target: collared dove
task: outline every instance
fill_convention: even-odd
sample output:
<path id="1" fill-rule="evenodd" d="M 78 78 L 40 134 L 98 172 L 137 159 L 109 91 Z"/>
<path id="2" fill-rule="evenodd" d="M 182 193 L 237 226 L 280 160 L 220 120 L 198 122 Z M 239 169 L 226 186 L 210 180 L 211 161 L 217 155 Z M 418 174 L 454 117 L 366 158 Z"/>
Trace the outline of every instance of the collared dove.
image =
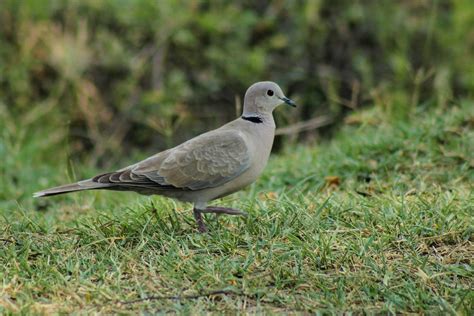
<path id="1" fill-rule="evenodd" d="M 201 213 L 210 213 L 236 215 L 247 215 L 238 209 L 212 206 L 206 207 L 209 201 L 231 194 L 254 182 L 261 173 L 267 163 L 271 150 L 275 133 L 275 123 L 271 112 L 280 104 L 284 103 L 295 106 L 293 101 L 285 97 L 280 87 L 274 82 L 265 81 L 254 84 L 246 91 L 242 116 L 214 130 L 204 133 L 177 146 L 159 153 L 135 164 L 116 171 L 101 174 L 89 179 L 57 187 L 34 193 L 34 197 L 42 197 L 78 191 L 100 189 L 133 191 L 143 194 L 158 194 L 194 204 L 193 212 L 200 232 L 207 231 Z"/>

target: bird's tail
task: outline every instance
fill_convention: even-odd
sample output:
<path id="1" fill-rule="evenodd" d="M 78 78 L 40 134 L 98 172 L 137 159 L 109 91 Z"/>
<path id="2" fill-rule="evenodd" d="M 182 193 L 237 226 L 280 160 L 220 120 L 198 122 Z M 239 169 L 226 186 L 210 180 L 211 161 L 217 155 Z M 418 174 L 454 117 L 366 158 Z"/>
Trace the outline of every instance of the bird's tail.
<path id="1" fill-rule="evenodd" d="M 108 186 L 107 184 L 104 184 L 93 182 L 90 180 L 85 180 L 77 183 L 69 184 L 64 185 L 47 189 L 42 191 L 37 192 L 33 194 L 33 197 L 43 197 L 61 194 L 79 191 L 87 190 L 104 188 Z"/>

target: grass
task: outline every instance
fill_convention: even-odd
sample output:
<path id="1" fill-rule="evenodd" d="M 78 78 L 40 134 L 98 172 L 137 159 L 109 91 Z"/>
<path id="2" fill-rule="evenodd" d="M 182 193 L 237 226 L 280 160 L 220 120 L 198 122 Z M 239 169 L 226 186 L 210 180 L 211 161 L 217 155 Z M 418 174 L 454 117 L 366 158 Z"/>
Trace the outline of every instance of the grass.
<path id="1" fill-rule="evenodd" d="M 247 190 L 215 203 L 246 209 L 249 213 L 248 218 L 207 216 L 210 234 L 198 234 L 189 206 L 159 197 L 148 198 L 128 193 L 88 192 L 42 200 L 31 200 L 30 194 L 42 186 L 53 185 L 64 179 L 64 173 L 55 166 L 33 165 L 26 168 L 30 173 L 37 169 L 38 175 L 18 173 L 14 182 L 5 170 L 1 190 L 10 192 L 13 199 L 5 198 L 0 210 L 0 274 L 2 282 L 0 290 L 0 313 L 70 313 L 74 312 L 129 313 L 177 312 L 181 313 L 226 312 L 331 312 L 471 314 L 474 309 L 474 228 L 473 224 L 474 206 L 474 107 L 470 102 L 453 108 L 426 113 L 418 108 L 410 120 L 390 122 L 377 108 L 352 116 L 343 129 L 331 142 L 313 147 L 296 146 L 272 158 L 262 178 Z M 19 147 L 9 155 L 17 157 L 16 164 L 32 159 L 20 156 L 25 149 Z"/>

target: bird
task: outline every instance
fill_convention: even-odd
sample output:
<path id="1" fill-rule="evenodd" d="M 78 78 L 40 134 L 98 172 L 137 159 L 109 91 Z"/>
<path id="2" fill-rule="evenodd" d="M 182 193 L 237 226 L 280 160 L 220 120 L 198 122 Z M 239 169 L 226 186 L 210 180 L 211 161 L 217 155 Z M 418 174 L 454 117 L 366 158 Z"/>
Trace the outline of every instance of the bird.
<path id="1" fill-rule="evenodd" d="M 234 208 L 215 206 L 207 206 L 209 202 L 236 192 L 256 181 L 268 162 L 274 139 L 276 126 L 273 116 L 273 110 L 282 103 L 295 107 L 295 102 L 285 96 L 278 84 L 270 81 L 255 82 L 245 93 L 242 116 L 220 127 L 197 136 L 173 148 L 167 149 L 139 162 L 118 170 L 100 174 L 88 179 L 48 189 L 34 193 L 33 197 L 44 197 L 73 192 L 99 189 L 121 191 L 132 191 L 146 195 L 159 195 L 185 202 L 193 203 L 193 214 L 200 233 L 208 232 L 202 216 L 203 213 L 209 213 L 247 216 L 245 212 Z"/>

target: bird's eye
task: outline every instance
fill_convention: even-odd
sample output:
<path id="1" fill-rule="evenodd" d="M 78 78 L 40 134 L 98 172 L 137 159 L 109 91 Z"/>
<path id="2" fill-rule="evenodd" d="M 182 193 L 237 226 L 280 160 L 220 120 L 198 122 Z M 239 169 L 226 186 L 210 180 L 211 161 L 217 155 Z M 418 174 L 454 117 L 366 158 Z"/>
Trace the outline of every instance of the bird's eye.
<path id="1" fill-rule="evenodd" d="M 274 95 L 274 91 L 272 90 L 268 90 L 267 93 L 268 96 L 273 96 Z"/>

